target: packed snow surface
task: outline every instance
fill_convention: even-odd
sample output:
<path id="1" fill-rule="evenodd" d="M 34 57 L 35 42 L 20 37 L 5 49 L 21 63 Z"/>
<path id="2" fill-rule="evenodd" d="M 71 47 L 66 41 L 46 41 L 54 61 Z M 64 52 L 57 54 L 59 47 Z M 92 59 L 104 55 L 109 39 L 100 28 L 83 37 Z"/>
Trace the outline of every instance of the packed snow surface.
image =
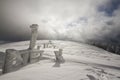
<path id="1" fill-rule="evenodd" d="M 52 43 L 58 47 L 63 49 L 63 57 L 65 61 L 64 63 L 60 63 L 55 61 L 55 56 L 53 50 L 44 52 L 43 57 L 40 61 L 33 64 L 30 64 L 24 67 L 17 71 L 5 74 L 5 75 L 0 76 L 0 80 L 120 80 L 120 56 L 103 50 L 103 49 L 98 48 L 87 44 L 74 42 L 66 41 L 61 41 L 53 40 Z M 11 43 L 0 45 L 0 51 L 4 51 L 6 50 L 4 49 L 13 48 L 18 50 L 27 49 L 29 45 L 29 41 L 25 41 L 21 42 Z M 37 42 L 37 45 L 41 45 L 44 43 L 48 42 L 48 40 L 41 40 Z"/>

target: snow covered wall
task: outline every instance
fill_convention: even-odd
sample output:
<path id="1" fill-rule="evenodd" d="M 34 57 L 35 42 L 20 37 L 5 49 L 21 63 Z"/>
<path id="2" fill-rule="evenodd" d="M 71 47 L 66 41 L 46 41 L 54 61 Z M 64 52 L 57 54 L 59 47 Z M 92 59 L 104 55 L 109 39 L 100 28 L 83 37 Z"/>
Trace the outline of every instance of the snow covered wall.
<path id="1" fill-rule="evenodd" d="M 6 73 L 10 72 L 15 71 L 28 64 L 29 55 L 29 51 L 27 50 L 20 51 L 13 49 L 7 49 L 5 55 L 4 53 L 5 59 L 1 61 L 5 62 L 4 63 L 2 68 L 2 72 L 5 73 Z"/>

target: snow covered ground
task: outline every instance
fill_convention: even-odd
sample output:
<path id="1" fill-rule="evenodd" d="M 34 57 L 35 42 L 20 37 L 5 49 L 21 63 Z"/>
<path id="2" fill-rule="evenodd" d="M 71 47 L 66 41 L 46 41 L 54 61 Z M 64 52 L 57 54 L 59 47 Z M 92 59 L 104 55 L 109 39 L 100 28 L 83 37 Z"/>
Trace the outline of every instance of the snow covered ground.
<path id="1" fill-rule="evenodd" d="M 55 57 L 53 52 L 44 52 L 43 58 L 38 62 L 24 67 L 17 71 L 5 74 L 5 75 L 0 76 L 0 80 L 120 80 L 120 56 L 103 50 L 93 46 L 81 43 L 66 41 L 54 41 L 56 40 L 52 41 L 58 48 L 62 48 L 63 50 L 63 55 L 65 62 L 63 63 L 55 62 Z M 23 49 L 27 49 L 29 44 L 28 40 L 23 42 L 10 43 L 8 44 L 0 45 L 0 51 L 5 51 L 5 49 L 12 48 L 20 50 Z M 40 45 L 46 42 L 48 42 L 48 40 L 42 40 L 37 42 L 37 45 Z"/>

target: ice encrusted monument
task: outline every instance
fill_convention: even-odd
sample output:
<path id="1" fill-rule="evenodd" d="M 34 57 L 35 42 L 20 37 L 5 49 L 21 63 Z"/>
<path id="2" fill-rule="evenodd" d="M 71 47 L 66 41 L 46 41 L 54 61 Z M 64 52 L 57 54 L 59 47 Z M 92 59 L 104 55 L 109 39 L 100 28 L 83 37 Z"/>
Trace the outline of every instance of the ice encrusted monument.
<path id="1" fill-rule="evenodd" d="M 62 62 L 64 60 L 62 56 L 62 49 L 56 48 L 55 49 L 55 44 L 54 46 L 50 40 L 48 43 L 41 44 L 45 47 L 40 48 L 42 47 L 40 45 L 38 46 L 37 45 L 36 42 L 37 41 L 38 29 L 39 26 L 37 24 L 33 24 L 30 26 L 31 30 L 31 37 L 29 47 L 28 49 L 20 50 L 11 49 L 7 49 L 5 53 L 5 57 L 3 63 L 2 71 L 3 73 L 7 73 L 10 72 L 15 71 L 28 64 L 29 63 L 34 63 L 40 60 L 40 59 L 44 53 L 44 51 L 50 51 L 54 52 L 56 60 L 56 62 Z M 37 47 L 36 49 L 35 47 L 36 45 Z"/>
<path id="2" fill-rule="evenodd" d="M 36 44 L 37 37 L 38 31 L 38 25 L 37 24 L 33 24 L 30 26 L 31 30 L 31 36 L 29 49 L 33 50 Z"/>

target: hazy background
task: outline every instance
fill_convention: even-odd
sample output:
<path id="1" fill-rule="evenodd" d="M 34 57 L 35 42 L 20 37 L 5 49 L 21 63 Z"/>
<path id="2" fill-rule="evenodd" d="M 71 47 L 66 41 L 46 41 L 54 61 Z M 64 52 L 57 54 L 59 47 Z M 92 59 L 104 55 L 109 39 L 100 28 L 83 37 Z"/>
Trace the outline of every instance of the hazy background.
<path id="1" fill-rule="evenodd" d="M 29 26 L 32 24 L 39 24 L 39 39 L 54 39 L 71 40 L 78 41 L 97 40 L 108 41 L 118 43 L 120 42 L 120 0 L 0 0 L 0 43 L 7 41 L 13 41 L 28 40 L 30 37 L 30 31 Z"/>

